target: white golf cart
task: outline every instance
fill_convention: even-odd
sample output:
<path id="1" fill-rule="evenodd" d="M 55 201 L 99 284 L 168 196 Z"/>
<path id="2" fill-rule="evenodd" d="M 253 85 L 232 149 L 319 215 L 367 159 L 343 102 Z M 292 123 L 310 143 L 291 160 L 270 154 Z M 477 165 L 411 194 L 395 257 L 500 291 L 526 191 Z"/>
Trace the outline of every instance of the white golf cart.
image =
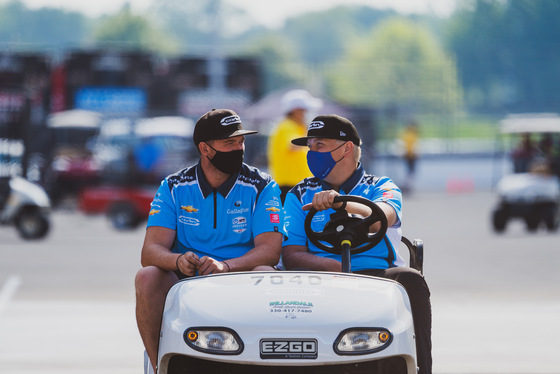
<path id="1" fill-rule="evenodd" d="M 503 176 L 497 185 L 497 190 L 499 201 L 492 214 L 492 222 L 494 230 L 499 233 L 503 232 L 511 219 L 518 218 L 524 220 L 528 231 L 533 232 L 543 223 L 547 230 L 554 231 L 558 229 L 559 221 L 560 183 L 556 169 L 558 160 L 553 159 L 551 164 L 550 157 L 539 151 L 525 154 L 523 158 L 516 158 L 514 153 L 514 169 L 515 173 Z M 560 134 L 560 117 L 552 114 L 541 114 L 539 115 L 515 115 L 509 116 L 501 122 L 501 133 L 519 136 L 524 136 L 527 142 L 532 141 L 531 137 Z"/>
<path id="2" fill-rule="evenodd" d="M 387 222 L 380 208 L 369 200 L 354 196 L 339 196 L 337 202 L 354 201 L 369 206 L 373 213 L 366 218 L 346 213 L 344 206 L 333 214 L 322 232 L 311 231 L 310 222 L 316 211 L 311 209 L 306 220 L 306 231 L 310 240 L 324 250 L 342 255 L 343 272 L 290 271 L 225 273 L 184 279 L 172 287 L 167 296 L 163 314 L 158 356 L 158 374 L 195 373 L 385 373 L 417 373 L 415 335 L 409 299 L 403 287 L 395 281 L 350 273 L 350 256 L 370 249 L 382 240 L 387 228 Z M 410 265 L 422 271 L 423 245 L 419 240 L 412 242 L 402 239 L 410 251 Z M 368 234 L 369 225 L 381 221 L 382 228 L 378 233 Z M 145 355 L 145 373 L 153 373 L 149 361 Z"/>

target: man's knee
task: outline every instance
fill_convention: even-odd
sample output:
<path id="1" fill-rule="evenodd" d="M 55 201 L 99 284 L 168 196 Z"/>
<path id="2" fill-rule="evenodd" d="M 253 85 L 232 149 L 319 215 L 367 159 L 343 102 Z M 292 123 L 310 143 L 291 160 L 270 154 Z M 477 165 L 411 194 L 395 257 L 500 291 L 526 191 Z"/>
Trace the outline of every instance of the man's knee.
<path id="1" fill-rule="evenodd" d="M 393 279 L 402 285 L 408 292 L 421 293 L 425 293 L 429 298 L 430 292 L 428 286 L 422 274 L 418 271 L 414 269 L 405 267 L 399 267 L 395 273 Z"/>
<path id="2" fill-rule="evenodd" d="M 154 266 L 148 266 L 140 269 L 137 273 L 135 279 L 135 285 L 137 296 L 146 293 L 150 294 L 157 290 L 167 292 L 172 285 L 177 281 L 177 277 L 172 272 L 168 272 Z"/>
<path id="3" fill-rule="evenodd" d="M 152 266 L 147 266 L 149 267 L 144 267 L 139 270 L 136 275 L 135 280 L 135 285 L 137 289 L 142 289 L 149 285 L 153 283 L 155 279 L 157 279 L 161 270 L 156 267 Z"/>

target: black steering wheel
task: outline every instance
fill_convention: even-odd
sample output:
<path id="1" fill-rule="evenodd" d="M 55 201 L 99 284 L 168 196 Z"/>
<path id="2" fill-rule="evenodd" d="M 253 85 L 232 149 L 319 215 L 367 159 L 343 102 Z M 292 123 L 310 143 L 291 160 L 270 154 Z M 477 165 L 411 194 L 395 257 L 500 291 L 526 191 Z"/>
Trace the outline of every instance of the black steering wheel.
<path id="1" fill-rule="evenodd" d="M 386 215 L 380 207 L 370 200 L 362 197 L 350 195 L 339 195 L 334 198 L 334 203 L 343 202 L 341 207 L 337 209 L 330 216 L 330 218 L 321 232 L 312 231 L 311 222 L 317 211 L 315 208 L 311 208 L 305 219 L 305 231 L 308 238 L 314 245 L 323 250 L 334 254 L 341 255 L 343 244 L 348 246 L 351 254 L 357 254 L 365 252 L 381 242 L 386 233 L 388 225 Z M 346 207 L 346 202 L 353 202 L 368 206 L 372 211 L 368 217 L 363 217 L 359 215 L 348 213 Z M 369 233 L 369 227 L 376 222 L 380 222 L 381 226 L 380 230 L 375 233 Z"/>

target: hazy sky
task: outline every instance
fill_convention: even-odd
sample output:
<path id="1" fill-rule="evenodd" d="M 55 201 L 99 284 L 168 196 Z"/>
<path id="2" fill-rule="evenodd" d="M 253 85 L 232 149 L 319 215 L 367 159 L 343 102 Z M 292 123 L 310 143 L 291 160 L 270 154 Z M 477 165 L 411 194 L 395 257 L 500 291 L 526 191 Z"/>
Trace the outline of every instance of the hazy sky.
<path id="1" fill-rule="evenodd" d="M 445 15 L 449 14 L 456 0 L 284 0 L 278 1 L 256 0 L 222 0 L 244 9 L 255 18 L 256 22 L 273 27 L 280 25 L 286 18 L 297 14 L 317 10 L 323 10 L 338 5 L 362 4 L 380 8 L 392 8 L 404 13 L 434 13 L 440 15 Z M 84 1 L 76 0 L 22 0 L 29 8 L 36 8 L 46 6 L 84 12 L 89 15 L 95 16 L 116 11 L 126 2 L 130 3 L 133 9 L 142 10 L 147 8 L 152 2 L 165 0 L 88 0 Z M 9 0 L 0 0 L 2 4 Z"/>

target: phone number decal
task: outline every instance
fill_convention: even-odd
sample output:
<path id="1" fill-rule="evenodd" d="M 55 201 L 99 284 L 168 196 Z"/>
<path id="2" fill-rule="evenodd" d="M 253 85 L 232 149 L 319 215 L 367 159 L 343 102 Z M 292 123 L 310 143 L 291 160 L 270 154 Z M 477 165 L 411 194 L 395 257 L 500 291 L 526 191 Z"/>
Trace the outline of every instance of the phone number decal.
<path id="1" fill-rule="evenodd" d="M 271 301 L 267 307 L 270 313 L 279 318 L 286 319 L 293 319 L 300 318 L 311 315 L 313 311 L 313 305 L 311 302 L 299 301 L 287 300 L 282 301 Z"/>

